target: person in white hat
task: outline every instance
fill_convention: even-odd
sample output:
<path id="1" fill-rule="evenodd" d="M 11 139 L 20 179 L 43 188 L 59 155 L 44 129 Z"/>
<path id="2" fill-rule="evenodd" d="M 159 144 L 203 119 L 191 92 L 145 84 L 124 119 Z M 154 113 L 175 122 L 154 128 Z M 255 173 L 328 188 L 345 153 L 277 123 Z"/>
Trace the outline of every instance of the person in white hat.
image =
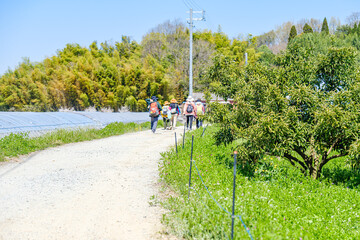
<path id="1" fill-rule="evenodd" d="M 186 115 L 186 126 L 187 130 L 192 130 L 192 125 L 194 118 L 195 116 L 196 118 L 196 107 L 194 103 L 194 100 L 190 95 L 187 99 L 183 109 L 183 113 L 185 117 Z"/>

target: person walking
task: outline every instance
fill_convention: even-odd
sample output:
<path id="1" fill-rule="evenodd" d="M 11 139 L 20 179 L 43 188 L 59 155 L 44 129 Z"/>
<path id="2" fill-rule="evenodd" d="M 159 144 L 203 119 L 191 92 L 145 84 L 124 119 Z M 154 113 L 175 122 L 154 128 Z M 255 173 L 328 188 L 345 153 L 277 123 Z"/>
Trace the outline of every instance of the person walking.
<path id="1" fill-rule="evenodd" d="M 163 119 L 164 126 L 164 130 L 169 129 L 170 129 L 170 122 L 171 114 L 170 110 L 169 103 L 168 101 L 165 101 L 163 108 L 162 106 L 162 110 L 161 114 Z"/>
<path id="2" fill-rule="evenodd" d="M 187 99 L 185 104 L 184 105 L 183 113 L 186 117 L 186 124 L 187 130 L 192 130 L 192 125 L 194 118 L 195 116 L 196 118 L 196 107 L 194 103 L 194 100 L 190 95 Z"/>
<path id="3" fill-rule="evenodd" d="M 171 120 L 171 129 L 176 129 L 177 117 L 178 119 L 179 114 L 181 114 L 180 108 L 178 104 L 176 99 L 171 99 L 170 104 Z"/>
<path id="4" fill-rule="evenodd" d="M 149 111 L 149 115 L 151 118 L 151 129 L 154 134 L 156 131 L 158 120 L 161 110 L 162 112 L 162 108 L 161 106 L 157 100 L 158 100 L 156 96 L 152 96 L 151 98 L 152 102 L 150 104 Z"/>
<path id="5" fill-rule="evenodd" d="M 202 127 L 203 121 L 203 117 L 205 113 L 205 108 L 202 102 L 201 103 L 201 99 L 197 99 L 195 106 L 196 104 L 196 127 L 197 129 L 201 127 Z"/>

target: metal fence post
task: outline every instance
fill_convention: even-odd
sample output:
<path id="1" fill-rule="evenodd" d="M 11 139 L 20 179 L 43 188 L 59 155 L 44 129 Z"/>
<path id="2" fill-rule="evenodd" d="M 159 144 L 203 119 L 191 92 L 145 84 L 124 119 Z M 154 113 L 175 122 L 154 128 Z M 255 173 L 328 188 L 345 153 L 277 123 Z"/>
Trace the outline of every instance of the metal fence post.
<path id="1" fill-rule="evenodd" d="M 188 196 L 188 200 L 190 196 L 191 183 L 191 180 L 192 166 L 193 148 L 194 136 L 195 135 L 192 135 L 192 139 L 191 150 L 190 167 L 189 178 L 189 185 Z"/>
<path id="2" fill-rule="evenodd" d="M 234 174 L 233 179 L 233 201 L 232 210 L 232 214 L 231 218 L 232 216 L 231 231 L 231 239 L 233 239 L 234 222 L 235 216 L 235 195 L 236 181 L 236 177 L 237 161 L 237 151 L 235 151 L 234 154 L 234 171 L 233 176 Z"/>
<path id="3" fill-rule="evenodd" d="M 185 133 L 185 125 L 184 123 L 184 128 L 183 139 L 183 143 L 182 148 L 184 149 Z"/>
<path id="4" fill-rule="evenodd" d="M 175 134 L 175 139 L 176 153 L 178 154 L 177 144 L 177 140 L 176 131 Z"/>
<path id="5" fill-rule="evenodd" d="M 203 137 L 205 131 L 208 125 L 208 123 L 205 128 L 203 130 L 201 137 Z"/>

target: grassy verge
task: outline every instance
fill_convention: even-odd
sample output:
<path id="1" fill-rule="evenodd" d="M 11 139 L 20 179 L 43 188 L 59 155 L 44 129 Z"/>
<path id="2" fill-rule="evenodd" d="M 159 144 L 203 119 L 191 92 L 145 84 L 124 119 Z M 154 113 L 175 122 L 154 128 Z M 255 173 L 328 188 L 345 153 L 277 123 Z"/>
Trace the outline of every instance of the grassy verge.
<path id="1" fill-rule="evenodd" d="M 321 179 L 315 181 L 305 177 L 285 161 L 271 156 L 265 156 L 260 162 L 259 166 L 254 169 L 240 163 L 238 167 L 235 214 L 240 215 L 249 229 L 254 239 L 360 239 L 360 174 L 350 169 L 343 160 L 331 163 L 327 166 Z M 180 144 L 178 156 L 174 150 L 164 153 L 160 170 L 161 178 L 177 194 L 163 202 L 163 206 L 169 210 L 163 218 L 163 222 L 169 226 L 173 234 L 188 239 L 228 239 L 230 235 L 231 218 L 213 201 L 204 187 L 194 165 L 192 173 L 192 190 L 188 201 L 188 190 L 191 138 L 188 134 L 184 150 Z M 193 158 L 208 189 L 217 201 L 227 210 L 231 212 L 232 201 L 233 159 L 231 155 L 234 149 L 234 145 L 216 147 L 211 136 L 215 128 L 209 127 L 206 131 L 205 137 L 201 138 L 201 130 L 193 132 L 195 136 Z M 250 239 L 239 219 L 236 218 L 234 239 Z"/>
<path id="2" fill-rule="evenodd" d="M 120 135 L 125 133 L 151 129 L 150 128 L 150 122 L 146 122 L 141 124 L 131 123 L 120 123 L 116 122 L 108 125 L 102 129 L 88 129 L 66 130 L 63 129 L 45 134 L 39 137 L 31 138 L 26 133 L 16 134 L 11 134 L 1 139 L 0 140 L 0 161 L 4 161 L 7 157 L 15 157 L 23 154 L 27 154 L 35 151 L 45 149 L 45 148 L 57 146 L 69 143 L 85 141 L 103 138 L 116 135 Z M 158 123 L 158 128 L 163 127 L 163 123 L 161 119 Z"/>

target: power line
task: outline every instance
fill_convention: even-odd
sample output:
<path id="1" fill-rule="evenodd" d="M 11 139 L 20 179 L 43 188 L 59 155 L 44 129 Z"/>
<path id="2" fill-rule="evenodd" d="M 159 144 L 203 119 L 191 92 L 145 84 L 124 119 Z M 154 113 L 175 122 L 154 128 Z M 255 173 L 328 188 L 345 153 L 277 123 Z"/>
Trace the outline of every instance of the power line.
<path id="1" fill-rule="evenodd" d="M 181 1 L 184 3 L 184 6 L 185 4 L 187 8 L 192 8 L 187 4 L 188 3 L 184 0 Z"/>
<path id="2" fill-rule="evenodd" d="M 191 0 L 184 0 L 189 4 L 187 5 L 191 7 L 188 8 L 195 9 L 200 9 L 198 5 Z"/>
<path id="3" fill-rule="evenodd" d="M 197 0 L 182 0 L 183 3 L 187 8 L 191 9 L 204 9 L 195 1 Z M 206 14 L 206 23 L 207 29 L 213 32 L 217 31 L 216 30 L 216 28 L 211 19 L 210 15 L 207 12 Z M 196 14 L 195 11 L 194 14 Z"/>
<path id="4" fill-rule="evenodd" d="M 212 19 L 208 13 L 206 15 L 206 24 L 210 29 L 209 30 L 215 31 L 215 27 L 211 19 Z"/>
<path id="5" fill-rule="evenodd" d="M 203 9 L 194 1 L 196 0 L 188 0 L 192 3 L 193 3 L 194 6 L 198 9 Z"/>

